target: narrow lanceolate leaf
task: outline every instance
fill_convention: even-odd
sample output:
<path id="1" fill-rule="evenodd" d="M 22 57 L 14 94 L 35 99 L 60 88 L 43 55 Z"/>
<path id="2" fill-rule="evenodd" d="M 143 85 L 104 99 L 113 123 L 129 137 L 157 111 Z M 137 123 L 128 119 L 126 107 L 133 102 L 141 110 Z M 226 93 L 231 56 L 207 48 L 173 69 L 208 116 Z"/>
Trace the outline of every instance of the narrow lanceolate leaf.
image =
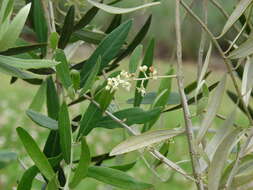
<path id="1" fill-rule="evenodd" d="M 115 15 L 110 24 L 106 30 L 105 33 L 107 34 L 111 32 L 121 24 L 122 16 L 123 15 Z"/>
<path id="2" fill-rule="evenodd" d="M 247 61 L 245 65 L 243 74 L 242 83 L 242 88 L 241 92 L 243 95 L 243 99 L 244 103 L 248 106 L 250 98 L 253 85 L 253 67 L 252 60 L 251 58 L 247 58 Z"/>
<path id="3" fill-rule="evenodd" d="M 57 179 L 57 175 L 56 175 L 50 180 L 49 181 L 47 185 L 46 190 L 57 190 L 59 186 L 58 183 Z"/>
<path id="4" fill-rule="evenodd" d="M 14 0 L 4 0 L 1 2 L 0 13 L 0 24 L 1 24 L 11 15 L 13 8 Z"/>
<path id="5" fill-rule="evenodd" d="M 64 49 L 68 43 L 72 34 L 74 27 L 75 11 L 74 5 L 73 7 L 72 5 L 69 9 L 64 21 L 64 24 L 62 29 L 61 34 L 59 41 L 58 47 L 61 49 Z"/>
<path id="6" fill-rule="evenodd" d="M 126 39 L 132 24 L 132 20 L 129 20 L 122 24 L 109 34 L 107 36 L 99 45 L 91 56 L 84 65 L 81 71 L 81 84 L 82 86 L 89 75 L 89 74 L 91 70 L 94 66 L 100 55 L 101 57 L 101 66 L 100 70 L 101 70 L 106 66 L 107 66 L 109 62 L 115 58 L 120 50 L 121 47 L 124 43 Z"/>
<path id="7" fill-rule="evenodd" d="M 99 108 L 95 105 L 92 103 L 90 103 L 85 113 L 84 113 L 80 122 L 80 126 L 77 139 L 78 138 L 79 139 L 83 136 L 85 136 L 89 134 L 93 128 L 95 128 L 97 123 L 102 117 L 103 111 L 105 111 L 109 105 L 112 100 L 114 93 L 110 93 L 110 91 L 104 89 L 100 91 L 102 92 L 98 92 L 95 97 L 95 101 L 100 104 L 100 108 Z"/>
<path id="8" fill-rule="evenodd" d="M 206 155 L 208 156 L 209 160 L 212 160 L 213 158 L 213 156 L 217 149 L 223 141 L 228 134 L 233 130 L 233 124 L 235 120 L 236 114 L 236 110 L 234 110 L 227 118 L 223 124 L 219 128 L 214 136 L 206 146 L 205 151 Z M 207 163 L 202 159 L 200 159 L 201 169 L 203 172 L 207 167 Z"/>
<path id="9" fill-rule="evenodd" d="M 142 66 L 146 65 L 148 68 L 152 66 L 153 64 L 154 53 L 155 41 L 156 40 L 152 39 L 149 44 L 144 57 L 142 64 Z M 135 92 L 134 106 L 137 107 L 139 107 L 143 98 L 141 93 L 136 89 Z M 148 84 L 149 80 L 145 80 L 143 83 L 143 88 L 144 86 L 145 90 Z M 137 81 L 136 88 L 140 88 L 142 83 L 142 81 Z M 138 78 L 145 78 L 145 76 L 143 72 L 140 72 Z M 149 68 L 146 72 L 146 74 L 147 76 L 150 72 Z"/>
<path id="10" fill-rule="evenodd" d="M 222 174 L 223 169 L 227 160 L 227 158 L 230 153 L 232 149 L 235 144 L 239 131 L 238 129 L 235 129 L 226 136 L 223 141 L 219 146 L 216 151 L 211 162 L 210 166 L 208 170 L 208 189 L 217 190 L 218 190 L 219 185 Z"/>
<path id="11" fill-rule="evenodd" d="M 93 0 L 87 0 L 89 3 L 98 8 L 106 12 L 113 14 L 124 14 L 136 11 L 140 9 L 141 9 L 153 6 L 158 5 L 161 3 L 159 2 L 147 3 L 143 5 L 132 8 L 120 8 L 111 6 L 101 3 L 97 2 Z"/>
<path id="12" fill-rule="evenodd" d="M 212 43 L 210 43 L 209 49 L 207 53 L 205 61 L 200 74 L 198 81 L 197 88 L 195 93 L 196 97 L 198 93 L 202 86 L 201 84 L 204 84 L 202 83 L 205 75 L 207 71 L 209 63 L 210 63 L 210 59 L 212 51 Z"/>
<path id="13" fill-rule="evenodd" d="M 168 102 L 168 98 L 170 102 L 172 100 L 171 95 L 172 95 L 171 91 L 172 87 L 172 78 L 165 78 L 161 80 L 160 85 L 158 91 L 158 93 L 152 105 L 151 104 L 151 109 L 154 108 L 161 107 L 164 109 Z M 151 129 L 151 128 L 156 122 L 159 118 L 160 115 L 159 115 L 154 119 L 152 120 L 148 123 L 144 125 L 143 130 L 143 131 L 147 131 Z M 172 68 L 171 67 L 167 73 L 165 74 L 170 75 L 171 75 L 174 73 L 174 69 Z"/>
<path id="14" fill-rule="evenodd" d="M 42 127 L 47 128 L 51 130 L 57 130 L 58 128 L 58 122 L 56 120 L 52 119 L 51 118 L 39 113 L 32 110 L 27 110 L 26 113 L 29 118 L 37 124 Z"/>
<path id="15" fill-rule="evenodd" d="M 24 69 L 33 69 L 44 68 L 56 66 L 58 63 L 55 61 L 49 60 L 43 59 L 45 60 L 33 59 L 23 59 L 7 56 L 0 55 L 0 64 L 5 64 L 14 67 Z"/>
<path id="16" fill-rule="evenodd" d="M 31 0 L 32 4 L 31 14 L 30 14 L 34 30 L 35 31 L 38 42 L 42 43 L 46 43 L 48 40 L 48 29 L 47 24 L 43 10 L 42 3 L 40 0 Z M 46 53 L 46 47 L 42 48 L 41 47 L 41 52 L 44 57 Z"/>
<path id="17" fill-rule="evenodd" d="M 91 160 L 91 156 L 90 153 L 89 148 L 85 139 L 84 137 L 81 142 L 81 153 L 79 163 L 75 171 L 74 175 L 70 184 L 70 187 L 74 189 L 81 181 L 82 180 L 86 177 L 88 172 L 88 168 L 90 164 Z"/>
<path id="18" fill-rule="evenodd" d="M 37 167 L 35 166 L 33 166 L 31 167 L 25 171 L 25 172 L 20 180 L 20 182 L 18 184 L 17 190 L 31 190 L 32 186 L 32 183 L 34 179 L 38 173 L 39 171 Z"/>
<path id="19" fill-rule="evenodd" d="M 59 107 L 60 107 L 59 99 L 52 77 L 48 77 L 46 81 L 47 81 L 47 92 L 46 90 L 47 98 L 47 108 L 48 116 L 53 119 L 56 120 L 58 120 Z M 51 131 L 46 141 L 46 143 L 43 151 L 47 157 L 52 157 L 57 155 L 61 152 L 60 147 L 59 136 L 59 132 L 57 131 Z"/>
<path id="20" fill-rule="evenodd" d="M 172 129 L 168 130 L 159 130 L 146 132 L 140 135 L 134 136 L 129 137 L 129 138 L 115 147 L 110 153 L 111 157 L 113 155 L 118 155 L 133 151 L 146 147 L 155 143 L 159 143 L 160 142 L 176 136 L 180 135 L 184 133 L 184 130 L 180 129 Z"/>
<path id="21" fill-rule="evenodd" d="M 39 44 L 35 44 L 31 45 L 21 46 L 11 48 L 6 51 L 2 52 L 0 52 L 0 55 L 4 55 L 8 56 L 20 54 L 25 53 L 41 48 L 47 47 L 47 44 L 45 43 L 41 43 Z"/>
<path id="22" fill-rule="evenodd" d="M 8 26 L 8 28 L 5 33 L 1 36 L 0 37 L 0 51 L 4 51 L 14 46 L 16 41 L 18 38 L 23 28 L 30 10 L 31 4 L 28 4 L 20 10 L 13 20 Z"/>
<path id="23" fill-rule="evenodd" d="M 73 33 L 72 38 L 73 41 L 81 40 L 82 41 L 93 44 L 97 45 L 98 44 L 106 37 L 106 36 L 107 35 L 102 32 L 98 31 L 94 31 L 87 29 L 82 29 L 80 30 L 79 30 Z"/>
<path id="24" fill-rule="evenodd" d="M 79 30 L 83 28 L 89 24 L 93 19 L 96 15 L 99 9 L 96 7 L 92 7 L 91 9 L 87 11 L 87 13 L 78 21 L 79 22 L 75 24 L 74 28 L 75 32 L 77 30 Z"/>
<path id="25" fill-rule="evenodd" d="M 67 59 L 63 50 L 59 49 L 57 49 L 54 56 L 55 60 L 60 63 L 56 66 L 57 75 L 59 78 L 63 86 L 67 89 L 71 86 L 72 83 L 70 73 L 69 65 Z"/>
<path id="26" fill-rule="evenodd" d="M 245 57 L 250 55 L 253 54 L 253 47 L 252 42 L 253 44 L 253 38 L 251 37 L 248 38 L 248 39 L 237 48 L 230 53 L 228 57 L 231 59 L 236 59 Z"/>
<path id="27" fill-rule="evenodd" d="M 113 61 L 112 65 L 116 64 L 126 57 L 127 56 L 132 52 L 133 52 L 136 47 L 142 42 L 149 30 L 151 23 L 152 19 L 152 15 L 150 15 L 140 30 L 136 35 L 129 45 L 128 46 L 125 51 L 124 51 Z"/>
<path id="28" fill-rule="evenodd" d="M 130 58 L 129 67 L 129 73 L 135 73 L 138 67 L 140 59 L 141 59 L 143 47 L 144 46 L 140 45 L 138 46 L 137 46 L 135 50 L 133 52 Z"/>
<path id="29" fill-rule="evenodd" d="M 239 1 L 235 9 L 231 15 L 229 17 L 224 27 L 220 36 L 219 37 L 223 36 L 235 23 L 242 15 L 252 2 L 252 0 L 242 0 L 240 1 Z"/>
<path id="30" fill-rule="evenodd" d="M 23 129 L 19 127 L 17 130 L 18 135 L 24 146 L 28 154 L 34 162 L 35 164 L 43 175 L 49 180 L 52 179 L 55 174 L 49 162 L 46 157 L 41 151 L 36 143 L 30 135 Z"/>
<path id="31" fill-rule="evenodd" d="M 137 161 L 127 164 L 121 165 L 110 166 L 110 168 L 115 169 L 126 172 L 127 171 L 131 169 L 135 166 L 136 162 Z"/>
<path id="32" fill-rule="evenodd" d="M 65 102 L 64 102 L 61 107 L 59 113 L 58 121 L 59 125 L 60 142 L 61 148 L 65 162 L 68 164 L 71 162 L 71 156 L 72 138 L 71 125 L 69 117 L 68 108 Z"/>
<path id="33" fill-rule="evenodd" d="M 19 182 L 18 185 L 17 190 L 31 190 L 32 184 L 34 180 L 34 179 L 39 172 L 39 170 L 35 165 L 33 166 L 32 166 L 26 170 L 22 176 L 22 177 Z M 57 165 L 62 160 L 62 156 L 60 155 L 56 157 L 54 157 L 49 159 L 49 161 L 52 166 L 53 167 Z"/>
<path id="34" fill-rule="evenodd" d="M 114 113 L 115 116 L 120 119 L 125 121 L 126 124 L 130 126 L 134 124 L 144 124 L 154 119 L 158 116 L 159 116 L 162 110 L 162 108 L 158 108 L 152 109 L 148 111 L 144 111 L 143 109 L 136 107 L 132 108 L 130 108 L 119 111 Z M 106 116 L 102 118 L 97 122 L 96 127 L 106 128 L 108 129 L 121 128 L 122 126 L 118 123 L 113 120 L 108 116 Z"/>
<path id="35" fill-rule="evenodd" d="M 79 71 L 72 69 L 74 70 L 71 70 L 70 74 L 73 86 L 74 89 L 77 90 L 80 88 L 80 75 Z"/>
<path id="36" fill-rule="evenodd" d="M 99 57 L 95 65 L 92 69 L 86 81 L 85 82 L 83 87 L 80 93 L 80 96 L 87 92 L 93 85 L 99 72 L 101 64 L 101 57 Z"/>
<path id="37" fill-rule="evenodd" d="M 40 78 L 40 76 L 29 72 L 24 71 L 15 67 L 0 62 L 0 72 L 11 76 L 14 77 L 20 78 L 23 79 L 33 79 Z"/>
<path id="38" fill-rule="evenodd" d="M 47 97 L 47 106 L 48 116 L 52 118 L 53 119 L 57 120 L 58 118 L 58 114 L 60 106 L 59 99 L 54 82 L 52 77 L 48 77 L 46 81 L 47 81 L 47 92 L 46 90 Z"/>
<path id="39" fill-rule="evenodd" d="M 216 90 L 210 101 L 210 106 L 209 104 L 207 112 L 205 115 L 203 120 L 202 120 L 199 132 L 197 136 L 197 142 L 199 143 L 205 135 L 208 129 L 211 125 L 213 120 L 214 119 L 217 112 L 220 106 L 223 94 L 225 90 L 226 79 L 226 75 L 223 77 Z"/>
<path id="40" fill-rule="evenodd" d="M 153 187 L 151 184 L 149 184 L 137 181 L 135 179 L 128 175 L 126 173 L 119 170 L 114 169 L 100 166 L 101 167 L 95 166 L 91 166 L 93 167 L 89 167 L 88 172 L 88 177 L 90 177 L 107 184 L 109 184 L 116 187 L 129 190 L 140 190 L 149 189 Z"/>

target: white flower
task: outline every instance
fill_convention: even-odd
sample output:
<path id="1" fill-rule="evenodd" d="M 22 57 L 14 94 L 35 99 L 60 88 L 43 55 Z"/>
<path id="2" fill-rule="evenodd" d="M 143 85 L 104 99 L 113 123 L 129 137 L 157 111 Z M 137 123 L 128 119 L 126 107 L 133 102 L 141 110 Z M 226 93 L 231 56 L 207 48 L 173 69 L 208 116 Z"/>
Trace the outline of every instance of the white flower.
<path id="1" fill-rule="evenodd" d="M 131 86 L 130 82 L 128 82 L 131 76 L 129 73 L 123 70 L 118 76 L 112 78 L 108 78 L 107 80 L 107 84 L 105 88 L 106 90 L 110 90 L 112 92 L 118 89 L 119 87 L 120 86 L 124 88 L 128 91 L 130 90 Z"/>
<path id="2" fill-rule="evenodd" d="M 139 69 L 141 72 L 146 72 L 148 68 L 146 65 L 142 65 L 144 66 L 140 66 Z"/>
<path id="3" fill-rule="evenodd" d="M 137 88 L 138 92 L 140 92 L 142 97 L 144 97 L 146 94 L 146 89 L 143 87 L 139 87 L 141 88 Z"/>

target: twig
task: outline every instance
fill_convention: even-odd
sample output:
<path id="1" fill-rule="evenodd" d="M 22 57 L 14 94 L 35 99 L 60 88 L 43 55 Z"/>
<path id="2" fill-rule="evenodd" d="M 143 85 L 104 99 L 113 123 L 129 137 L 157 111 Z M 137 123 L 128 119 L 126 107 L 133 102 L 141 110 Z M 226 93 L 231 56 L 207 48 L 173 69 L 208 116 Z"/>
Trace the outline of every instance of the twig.
<path id="1" fill-rule="evenodd" d="M 150 150 L 149 151 L 154 157 L 158 159 L 162 162 L 168 166 L 172 169 L 184 176 L 185 178 L 190 180 L 192 181 L 196 181 L 194 178 L 189 175 L 181 168 L 167 158 L 163 156 L 160 152 L 154 149 Z M 140 133 L 132 128 L 126 124 L 120 119 L 115 116 L 110 112 L 107 110 L 106 110 L 103 112 L 113 120 L 118 123 L 124 128 L 128 130 L 132 135 L 139 135 Z M 83 96 L 99 108 L 101 108 L 100 107 L 99 103 L 98 103 L 90 97 L 88 95 L 84 94 Z"/>
<path id="2" fill-rule="evenodd" d="M 199 172 L 200 164 L 197 155 L 197 153 L 194 147 L 194 137 L 192 123 L 190 118 L 191 118 L 188 104 L 187 103 L 187 99 L 184 90 L 183 68 L 182 61 L 182 53 L 181 34 L 180 13 L 180 1 L 182 0 L 176 0 L 175 23 L 176 32 L 177 46 L 177 80 L 179 92 L 183 109 L 185 125 L 186 129 L 186 134 L 188 139 L 188 143 L 189 149 L 192 165 L 193 174 L 196 180 L 196 184 L 199 190 L 204 190 L 204 185 Z"/>

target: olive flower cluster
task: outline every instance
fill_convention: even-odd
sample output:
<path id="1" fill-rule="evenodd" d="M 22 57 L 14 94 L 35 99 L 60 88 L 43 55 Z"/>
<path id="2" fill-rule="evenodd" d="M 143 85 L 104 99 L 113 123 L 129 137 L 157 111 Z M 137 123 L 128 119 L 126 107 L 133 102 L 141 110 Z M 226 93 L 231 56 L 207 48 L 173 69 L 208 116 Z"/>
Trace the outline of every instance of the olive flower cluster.
<path id="1" fill-rule="evenodd" d="M 107 84 L 105 88 L 106 90 L 110 90 L 110 92 L 114 92 L 115 91 L 121 87 L 127 90 L 128 91 L 130 91 L 131 87 L 131 81 L 141 81 L 141 83 L 140 87 L 137 87 L 138 92 L 140 92 L 142 96 L 145 96 L 146 92 L 146 90 L 144 86 L 144 82 L 145 80 L 154 79 L 158 79 L 157 72 L 153 67 L 149 67 L 149 68 L 145 65 L 139 67 L 139 71 L 143 73 L 144 74 L 144 78 L 137 78 L 133 77 L 136 75 L 132 74 L 131 74 L 123 70 L 118 76 L 110 78 L 107 79 Z M 148 77 L 147 73 L 148 69 L 150 71 Z"/>

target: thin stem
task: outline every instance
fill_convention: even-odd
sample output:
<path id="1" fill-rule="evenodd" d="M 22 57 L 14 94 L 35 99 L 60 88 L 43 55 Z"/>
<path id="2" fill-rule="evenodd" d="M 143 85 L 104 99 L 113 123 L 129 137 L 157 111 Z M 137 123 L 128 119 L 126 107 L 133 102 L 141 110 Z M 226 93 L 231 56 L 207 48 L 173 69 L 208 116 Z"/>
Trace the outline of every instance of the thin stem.
<path id="1" fill-rule="evenodd" d="M 156 79 L 167 78 L 175 78 L 178 76 L 176 75 L 168 75 L 166 76 L 156 76 Z M 154 77 L 147 77 L 145 78 L 136 78 L 132 79 L 135 81 L 144 80 L 154 79 Z"/>
<path id="2" fill-rule="evenodd" d="M 153 149 L 148 151 L 156 158 L 172 169 L 184 176 L 187 180 L 188 179 L 192 181 L 196 181 L 194 178 L 187 174 L 184 170 L 164 156 L 158 151 L 153 148 L 151 148 Z M 126 124 L 125 123 L 124 121 L 118 118 L 110 112 L 107 110 L 106 110 L 103 112 L 113 120 L 118 123 L 124 128 L 128 130 L 132 135 L 139 135 L 140 133 L 140 132 L 135 130 Z M 100 107 L 99 103 L 98 103 L 89 96 L 85 94 L 83 96 L 88 100 L 99 108 L 101 108 Z"/>
<path id="3" fill-rule="evenodd" d="M 192 123 L 190 118 L 191 118 L 188 104 L 187 103 L 187 99 L 184 90 L 183 68 L 182 59 L 182 51 L 181 34 L 180 13 L 180 0 L 176 0 L 175 23 L 176 32 L 177 46 L 177 80 L 179 92 L 183 109 L 185 125 L 186 129 L 186 134 L 188 139 L 188 143 L 189 149 L 192 165 L 193 174 L 196 180 L 196 184 L 199 190 L 204 190 L 204 185 L 199 172 L 200 164 L 197 155 L 197 153 L 194 147 L 194 136 Z"/>

